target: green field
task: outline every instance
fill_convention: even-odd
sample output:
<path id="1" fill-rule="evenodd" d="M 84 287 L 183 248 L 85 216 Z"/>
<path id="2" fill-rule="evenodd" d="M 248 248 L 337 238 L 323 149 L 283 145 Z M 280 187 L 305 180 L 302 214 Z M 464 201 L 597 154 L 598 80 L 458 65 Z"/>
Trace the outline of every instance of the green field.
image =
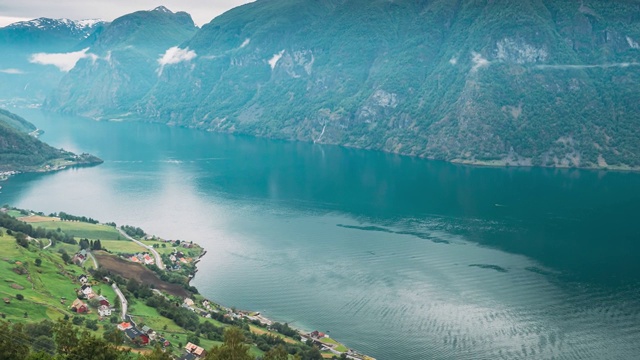
<path id="1" fill-rule="evenodd" d="M 131 241 L 107 240 L 102 240 L 100 241 L 102 248 L 114 253 L 126 253 L 131 254 L 143 252 L 147 252 L 149 250 Z"/>
<path id="2" fill-rule="evenodd" d="M 81 222 L 65 221 L 45 221 L 43 222 L 37 222 L 31 223 L 32 226 L 37 227 L 42 227 L 46 229 L 57 230 L 58 228 L 65 233 L 78 238 L 84 238 L 96 240 L 96 239 L 105 240 L 126 240 L 114 227 L 98 224 L 93 224 Z"/>

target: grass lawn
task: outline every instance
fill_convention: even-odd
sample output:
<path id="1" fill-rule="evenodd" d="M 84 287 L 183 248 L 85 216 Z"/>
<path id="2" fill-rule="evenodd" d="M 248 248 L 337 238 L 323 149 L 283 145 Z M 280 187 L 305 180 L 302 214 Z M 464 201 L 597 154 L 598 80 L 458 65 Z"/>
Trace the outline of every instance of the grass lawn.
<path id="1" fill-rule="evenodd" d="M 31 223 L 32 226 L 37 227 L 42 227 L 46 229 L 56 230 L 59 228 L 67 234 L 77 238 L 81 238 L 107 240 L 127 240 L 119 234 L 119 232 L 113 227 L 105 225 L 71 221 L 45 221 L 43 222 L 37 222 Z"/>
<path id="2" fill-rule="evenodd" d="M 335 340 L 329 337 L 326 337 L 322 339 L 321 342 L 334 345 L 337 345 L 334 349 L 341 352 L 345 352 L 348 351 L 348 348 L 347 348 L 343 345 Z"/>
<path id="3" fill-rule="evenodd" d="M 116 253 L 124 253 L 133 254 L 141 252 L 149 252 L 149 250 L 131 241 L 107 240 L 101 240 L 100 243 L 103 249 L 106 249 L 111 252 Z"/>
<path id="4" fill-rule="evenodd" d="M 281 338 L 286 342 L 292 344 L 300 343 L 300 342 L 293 339 L 277 332 L 269 331 L 251 324 L 250 327 L 250 331 L 255 334 L 261 335 L 264 334 L 268 334 Z"/>

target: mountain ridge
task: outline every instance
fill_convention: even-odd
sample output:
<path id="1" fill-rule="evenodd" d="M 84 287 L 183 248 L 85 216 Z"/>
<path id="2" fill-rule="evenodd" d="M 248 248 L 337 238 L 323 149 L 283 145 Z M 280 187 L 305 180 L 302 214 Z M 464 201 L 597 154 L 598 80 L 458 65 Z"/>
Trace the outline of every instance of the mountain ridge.
<path id="1" fill-rule="evenodd" d="M 45 108 L 95 117 L 125 117 L 207 130 L 372 149 L 455 162 L 494 165 L 640 169 L 640 104 L 640 97 L 634 89 L 640 78 L 636 69 L 640 60 L 640 27 L 639 4 L 626 1 L 587 0 L 580 2 L 542 0 L 510 1 L 423 1 L 401 0 L 392 2 L 379 0 L 311 1 L 276 0 L 251 2 L 220 15 L 173 48 L 176 60 L 161 66 L 157 54 L 149 53 L 144 71 L 149 75 L 155 66 L 155 73 L 134 100 L 112 97 L 109 103 L 101 100 L 110 87 L 94 89 L 93 96 L 83 96 L 85 87 L 122 69 L 97 71 L 92 77 L 78 66 L 67 74 L 57 94 L 48 98 Z"/>

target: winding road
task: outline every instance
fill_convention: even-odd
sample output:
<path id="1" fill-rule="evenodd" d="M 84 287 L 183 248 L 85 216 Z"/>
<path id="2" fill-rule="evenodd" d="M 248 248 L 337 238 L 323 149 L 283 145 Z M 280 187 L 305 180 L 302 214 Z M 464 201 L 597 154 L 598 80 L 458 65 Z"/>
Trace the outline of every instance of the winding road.
<path id="1" fill-rule="evenodd" d="M 152 246 L 148 246 L 125 233 L 121 228 L 117 228 L 117 229 L 123 236 L 141 246 L 149 250 L 153 255 L 155 259 L 156 266 L 162 270 L 166 269 L 159 254 Z"/>
<path id="2" fill-rule="evenodd" d="M 92 253 L 87 251 L 87 255 L 91 258 L 94 264 L 94 268 L 97 269 L 99 268 L 97 261 L 93 255 Z"/>
<path id="3" fill-rule="evenodd" d="M 112 285 L 113 290 L 115 291 L 121 302 L 121 307 L 122 313 L 121 317 L 123 321 L 126 321 L 127 317 L 127 313 L 128 303 L 126 299 L 121 291 L 118 286 L 114 283 Z"/>

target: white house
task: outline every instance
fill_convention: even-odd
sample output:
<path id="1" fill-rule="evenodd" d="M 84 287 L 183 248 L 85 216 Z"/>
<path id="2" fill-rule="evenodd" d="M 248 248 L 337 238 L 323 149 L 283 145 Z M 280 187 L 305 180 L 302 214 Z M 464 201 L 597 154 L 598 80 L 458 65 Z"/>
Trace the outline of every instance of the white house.
<path id="1" fill-rule="evenodd" d="M 98 309 L 98 312 L 101 317 L 106 317 L 111 316 L 112 312 L 112 311 L 109 307 L 105 305 L 101 305 Z"/>

